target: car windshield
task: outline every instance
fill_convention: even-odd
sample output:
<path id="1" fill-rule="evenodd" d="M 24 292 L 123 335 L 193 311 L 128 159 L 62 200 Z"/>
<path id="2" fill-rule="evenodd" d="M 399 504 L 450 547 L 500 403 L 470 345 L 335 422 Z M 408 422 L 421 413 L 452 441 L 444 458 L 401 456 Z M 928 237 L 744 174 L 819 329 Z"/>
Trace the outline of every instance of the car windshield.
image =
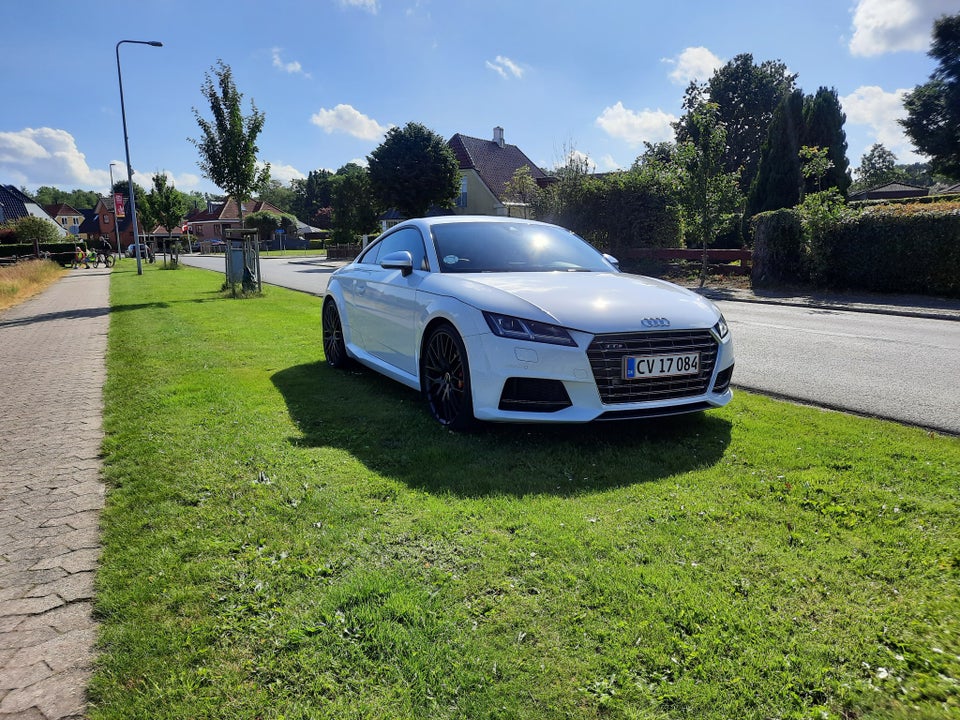
<path id="1" fill-rule="evenodd" d="M 468 222 L 433 225 L 432 230 L 442 272 L 454 273 L 501 272 L 549 272 L 553 271 L 610 272 L 611 267 L 597 250 L 574 234 L 560 227 L 527 223 L 519 222 Z"/>

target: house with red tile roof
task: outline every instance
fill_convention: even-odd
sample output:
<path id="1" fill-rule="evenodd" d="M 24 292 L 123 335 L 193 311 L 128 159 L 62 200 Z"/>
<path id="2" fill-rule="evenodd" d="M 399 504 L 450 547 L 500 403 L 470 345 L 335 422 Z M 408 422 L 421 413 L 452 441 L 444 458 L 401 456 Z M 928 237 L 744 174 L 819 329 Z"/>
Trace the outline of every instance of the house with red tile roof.
<path id="1" fill-rule="evenodd" d="M 528 167 L 533 180 L 542 186 L 550 182 L 551 178 L 515 145 L 505 143 L 503 127 L 494 128 L 492 140 L 485 140 L 456 133 L 448 142 L 460 165 L 461 177 L 461 192 L 454 209 L 455 214 L 498 215 L 502 216 L 513 215 L 524 217 L 528 216 L 528 208 L 522 203 L 505 200 L 507 185 L 517 170 L 524 166 Z"/>
<path id="2" fill-rule="evenodd" d="M 233 198 L 228 197 L 225 202 L 208 202 L 206 210 L 192 210 L 187 216 L 188 232 L 202 241 L 224 240 L 227 229 L 240 229 L 240 224 L 238 204 Z M 243 212 L 245 217 L 251 213 L 264 211 L 282 215 L 283 211 L 268 202 L 259 200 L 250 200 L 243 203 Z"/>

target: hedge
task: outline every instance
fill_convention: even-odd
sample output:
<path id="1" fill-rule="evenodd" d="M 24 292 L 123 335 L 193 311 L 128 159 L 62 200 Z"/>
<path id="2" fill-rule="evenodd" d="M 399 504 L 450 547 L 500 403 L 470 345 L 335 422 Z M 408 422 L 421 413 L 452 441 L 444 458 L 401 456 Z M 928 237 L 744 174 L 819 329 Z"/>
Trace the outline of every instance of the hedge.
<path id="1" fill-rule="evenodd" d="M 875 206 L 839 221 L 821 235 L 813 238 L 803 225 L 798 210 L 782 210 L 757 215 L 751 220 L 754 237 L 753 284 L 758 287 L 787 283 L 809 283 L 825 289 L 866 291 L 888 293 L 911 293 L 960 298 L 960 203 L 951 203 Z"/>
<path id="2" fill-rule="evenodd" d="M 803 283 L 809 281 L 809 250 L 804 239 L 800 215 L 795 209 L 784 209 L 764 213 L 754 216 L 751 221 L 754 245 L 752 259 L 752 284 L 757 287 L 785 284 Z"/>
<path id="3" fill-rule="evenodd" d="M 960 207 L 942 210 L 932 205 L 926 205 L 904 213 L 904 207 L 897 208 L 877 207 L 861 214 L 854 220 L 841 223 L 812 249 L 812 259 L 818 271 L 814 280 L 825 287 L 893 293 L 911 293 L 960 297 Z"/>

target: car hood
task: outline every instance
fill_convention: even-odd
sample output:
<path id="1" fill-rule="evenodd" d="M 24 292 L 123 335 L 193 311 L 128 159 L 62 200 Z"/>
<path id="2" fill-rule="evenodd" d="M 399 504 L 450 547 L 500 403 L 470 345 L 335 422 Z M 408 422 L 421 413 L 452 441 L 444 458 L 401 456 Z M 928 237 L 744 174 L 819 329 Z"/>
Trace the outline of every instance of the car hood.
<path id="1" fill-rule="evenodd" d="M 666 318 L 671 329 L 686 329 L 712 327 L 721 315 L 712 302 L 695 293 L 667 282 L 647 277 L 622 273 L 588 272 L 532 273 L 433 274 L 420 290 L 452 296 L 481 310 L 496 312 L 559 325 L 567 328 L 594 333 L 622 332 L 641 330 L 640 322 L 645 318 Z"/>

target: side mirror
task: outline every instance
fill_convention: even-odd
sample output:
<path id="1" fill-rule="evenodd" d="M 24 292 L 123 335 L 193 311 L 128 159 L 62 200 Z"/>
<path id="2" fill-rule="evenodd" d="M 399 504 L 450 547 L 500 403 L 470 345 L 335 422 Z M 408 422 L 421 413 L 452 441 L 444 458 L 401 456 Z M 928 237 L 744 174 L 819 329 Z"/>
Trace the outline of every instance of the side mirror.
<path id="1" fill-rule="evenodd" d="M 604 252 L 603 256 L 608 262 L 614 266 L 616 270 L 620 270 L 619 262 L 618 259 Z"/>
<path id="2" fill-rule="evenodd" d="M 399 269 L 404 277 L 411 274 L 413 270 L 413 260 L 410 251 L 396 251 L 385 256 L 380 262 L 380 266 L 385 269 Z"/>

